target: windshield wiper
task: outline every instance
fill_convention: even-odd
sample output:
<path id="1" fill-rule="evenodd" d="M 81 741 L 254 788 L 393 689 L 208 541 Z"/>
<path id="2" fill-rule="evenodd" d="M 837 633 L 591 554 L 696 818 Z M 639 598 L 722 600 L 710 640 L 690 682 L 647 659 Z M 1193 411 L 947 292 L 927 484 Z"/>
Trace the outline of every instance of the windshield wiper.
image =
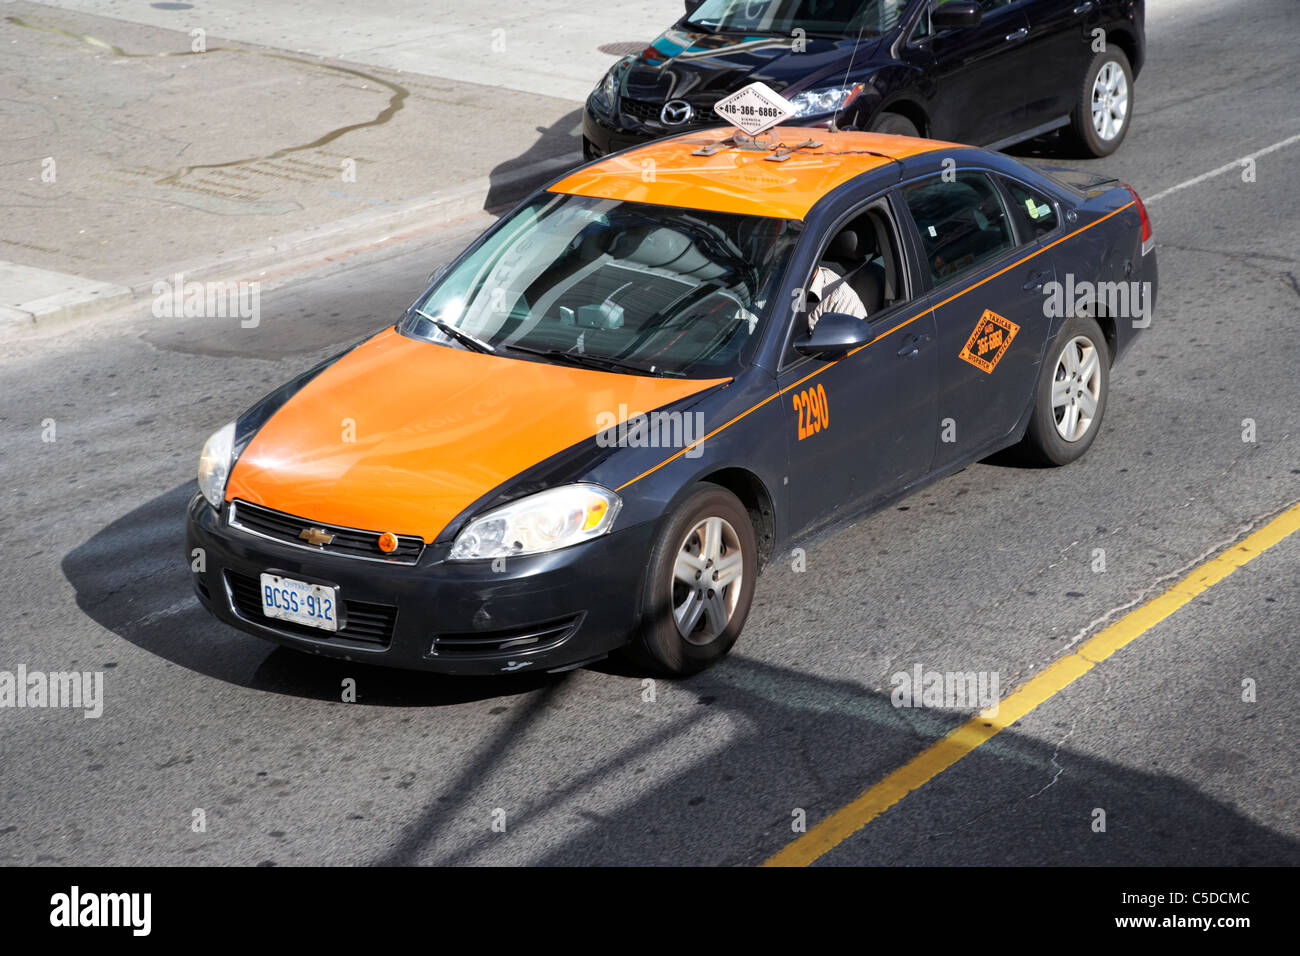
<path id="1" fill-rule="evenodd" d="M 628 371 L 640 374 L 657 374 L 654 366 L 649 368 L 612 358 L 571 352 L 556 348 L 541 349 L 515 344 L 507 345 L 509 349 L 586 367 L 599 369 Z M 665 370 L 658 370 L 658 374 L 666 374 Z"/>
<path id="2" fill-rule="evenodd" d="M 449 324 L 416 308 L 412 308 L 412 311 L 424 318 L 445 334 L 473 350 L 484 353 L 495 354 L 497 349 L 487 342 L 463 330 Z"/>

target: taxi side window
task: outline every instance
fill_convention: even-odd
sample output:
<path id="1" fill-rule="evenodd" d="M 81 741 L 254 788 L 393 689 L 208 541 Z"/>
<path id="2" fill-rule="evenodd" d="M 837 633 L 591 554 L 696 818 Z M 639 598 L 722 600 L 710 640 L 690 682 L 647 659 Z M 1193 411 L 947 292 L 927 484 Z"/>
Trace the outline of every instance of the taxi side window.
<path id="1" fill-rule="evenodd" d="M 1010 196 L 1021 234 L 1029 240 L 1037 239 L 1055 231 L 1060 224 L 1056 205 L 1050 198 L 1040 192 L 1015 181 L 1002 179 Z"/>
<path id="2" fill-rule="evenodd" d="M 918 229 L 931 276 L 935 285 L 944 284 L 998 257 L 1016 245 L 1006 210 L 997 190 L 987 174 L 962 170 L 946 182 L 942 175 L 904 188 L 902 195 Z"/>

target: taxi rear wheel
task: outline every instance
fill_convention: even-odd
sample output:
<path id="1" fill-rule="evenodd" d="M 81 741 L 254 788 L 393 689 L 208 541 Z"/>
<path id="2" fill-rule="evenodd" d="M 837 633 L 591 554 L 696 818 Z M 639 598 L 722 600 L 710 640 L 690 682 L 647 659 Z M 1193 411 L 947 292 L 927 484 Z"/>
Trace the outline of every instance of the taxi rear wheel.
<path id="1" fill-rule="evenodd" d="M 757 573 L 757 543 L 751 519 L 741 500 L 723 487 L 705 483 L 695 489 L 659 531 L 651 550 L 643 594 L 641 624 L 628 650 L 638 663 L 668 675 L 683 676 L 698 672 L 722 658 L 736 641 L 750 610 Z"/>
<path id="2" fill-rule="evenodd" d="M 1090 317 L 1082 316 L 1066 320 L 1050 347 L 1040 375 L 1034 408 L 1022 447 L 1028 458 L 1045 464 L 1064 465 L 1081 457 L 1093 442 L 1100 428 L 1106 405 L 1109 384 L 1110 356 L 1107 342 L 1097 322 Z"/>

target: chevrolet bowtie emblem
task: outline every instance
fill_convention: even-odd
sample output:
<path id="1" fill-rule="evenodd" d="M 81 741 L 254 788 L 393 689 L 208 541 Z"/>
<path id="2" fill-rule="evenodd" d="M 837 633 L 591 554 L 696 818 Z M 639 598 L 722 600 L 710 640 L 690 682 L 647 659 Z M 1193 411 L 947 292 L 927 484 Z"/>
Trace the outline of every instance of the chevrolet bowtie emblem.
<path id="1" fill-rule="evenodd" d="M 309 527 L 301 531 L 298 537 L 315 546 L 322 546 L 330 544 L 335 536 L 322 529 L 313 527 Z"/>

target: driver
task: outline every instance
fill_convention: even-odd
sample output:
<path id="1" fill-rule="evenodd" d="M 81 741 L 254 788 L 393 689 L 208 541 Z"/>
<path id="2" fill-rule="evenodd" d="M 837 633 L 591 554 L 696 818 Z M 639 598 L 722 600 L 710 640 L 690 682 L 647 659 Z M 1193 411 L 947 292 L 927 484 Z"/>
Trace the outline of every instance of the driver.
<path id="1" fill-rule="evenodd" d="M 858 294 L 846 279 L 860 266 L 843 272 L 842 267 L 831 261 L 829 257 L 848 258 L 856 252 L 857 234 L 847 228 L 835 237 L 814 274 L 807 291 L 817 302 L 808 315 L 808 329 L 811 334 L 822 313 L 832 312 L 845 313 L 864 320 L 869 311 Z"/>

